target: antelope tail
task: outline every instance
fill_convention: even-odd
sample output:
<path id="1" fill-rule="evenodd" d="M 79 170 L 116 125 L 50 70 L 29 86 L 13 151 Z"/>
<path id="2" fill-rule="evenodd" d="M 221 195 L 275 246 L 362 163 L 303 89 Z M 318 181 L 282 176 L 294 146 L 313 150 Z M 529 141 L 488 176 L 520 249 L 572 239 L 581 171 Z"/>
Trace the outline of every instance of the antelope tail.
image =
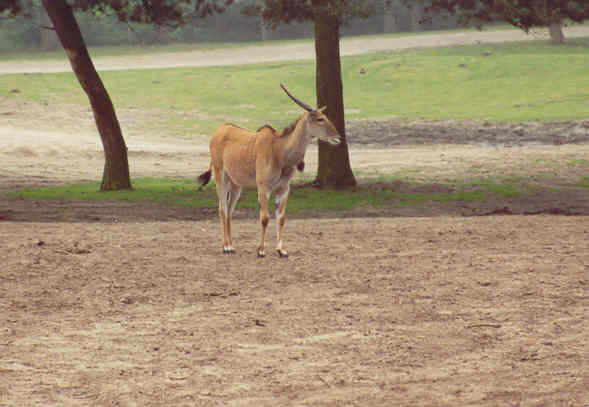
<path id="1" fill-rule="evenodd" d="M 212 172 L 212 167 L 209 167 L 209 169 L 198 177 L 198 181 L 200 182 L 200 186 L 199 189 L 201 189 L 206 185 L 208 184 L 211 178 Z"/>

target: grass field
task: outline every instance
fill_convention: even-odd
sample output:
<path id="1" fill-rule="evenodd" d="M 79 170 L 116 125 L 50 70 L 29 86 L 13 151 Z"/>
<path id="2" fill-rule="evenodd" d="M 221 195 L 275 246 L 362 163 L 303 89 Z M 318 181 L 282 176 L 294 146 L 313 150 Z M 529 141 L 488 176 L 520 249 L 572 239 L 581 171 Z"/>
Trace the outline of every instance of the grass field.
<path id="1" fill-rule="evenodd" d="M 589 62 L 589 38 L 570 41 L 562 47 L 539 41 L 494 45 L 483 45 L 395 52 L 343 58 L 342 66 L 347 119 L 389 118 L 472 119 L 494 121 L 554 121 L 584 118 L 589 114 L 589 76 L 585 75 Z M 103 72 L 102 77 L 117 107 L 149 110 L 152 123 L 169 128 L 171 135 L 188 138 L 195 134 L 209 134 L 222 123 L 233 122 L 254 128 L 266 122 L 281 128 L 297 115 L 297 110 L 277 86 L 284 82 L 299 98 L 313 103 L 315 66 L 311 61 L 212 68 L 192 68 L 116 71 Z M 0 76 L 0 89 L 4 96 L 21 98 L 51 104 L 71 103 L 87 105 L 87 99 L 72 73 Z"/>
<path id="2" fill-rule="evenodd" d="M 526 192 L 516 184 L 491 182 L 483 179 L 466 184 L 456 184 L 444 191 L 430 193 L 418 192 L 401 192 L 385 187 L 374 187 L 374 183 L 367 179 L 357 188 L 338 191 L 309 188 L 299 183 L 294 184 L 289 201 L 289 214 L 303 214 L 313 212 L 335 212 L 352 211 L 356 209 L 377 209 L 389 206 L 419 205 L 428 202 L 464 201 L 469 202 L 518 196 Z M 210 185 L 195 193 L 194 180 L 182 179 L 148 179 L 134 179 L 133 190 L 98 192 L 98 184 L 92 183 L 44 189 L 29 189 L 16 192 L 12 196 L 37 199 L 116 200 L 131 202 L 150 201 L 166 205 L 189 206 L 199 208 L 216 207 L 217 198 L 214 185 Z M 257 192 L 253 190 L 244 190 L 238 207 L 253 210 L 257 209 Z M 387 185 L 382 182 L 378 185 Z"/>

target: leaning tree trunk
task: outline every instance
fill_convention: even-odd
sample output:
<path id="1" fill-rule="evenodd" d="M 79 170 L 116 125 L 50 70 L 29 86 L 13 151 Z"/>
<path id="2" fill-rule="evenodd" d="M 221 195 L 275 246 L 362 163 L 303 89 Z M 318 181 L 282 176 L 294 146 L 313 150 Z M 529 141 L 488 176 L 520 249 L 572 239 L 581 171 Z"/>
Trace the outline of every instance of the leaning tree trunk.
<path id="1" fill-rule="evenodd" d="M 343 98 L 343 89 L 341 71 L 339 45 L 339 28 L 340 22 L 338 17 L 324 13 L 318 13 L 315 18 L 316 79 L 317 97 L 318 107 L 327 106 L 327 115 L 336 127 L 342 138 L 342 143 L 337 146 L 332 146 L 326 143 L 319 142 L 319 164 L 317 176 L 314 184 L 323 188 L 339 188 L 355 186 L 356 182 L 350 166 L 348 146 L 345 131 L 345 122 Z"/>
<path id="2" fill-rule="evenodd" d="M 105 161 L 101 190 L 114 190 L 131 188 L 127 151 L 118 120 L 111 100 L 92 62 L 72 9 L 65 0 L 41 0 L 50 18 L 70 61 L 73 70 L 79 82 L 89 98 L 98 130 L 101 137 L 104 149 Z"/>

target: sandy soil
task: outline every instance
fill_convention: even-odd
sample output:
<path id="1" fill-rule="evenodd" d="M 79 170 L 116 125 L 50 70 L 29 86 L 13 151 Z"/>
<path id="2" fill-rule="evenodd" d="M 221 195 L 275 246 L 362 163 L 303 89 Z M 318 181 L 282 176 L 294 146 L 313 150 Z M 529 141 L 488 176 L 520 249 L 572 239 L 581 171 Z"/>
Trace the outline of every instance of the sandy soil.
<path id="1" fill-rule="evenodd" d="M 0 281 L 1 328 L 0 333 L 0 404 L 13 406 L 140 405 L 238 405 L 261 406 L 292 405 L 554 406 L 586 406 L 589 401 L 588 318 L 589 217 L 501 217 L 477 218 L 406 218 L 293 220 L 288 226 L 292 257 L 257 259 L 253 250 L 258 233 L 253 219 L 236 222 L 238 254 L 228 257 L 220 254 L 217 222 L 213 219 L 196 222 L 147 219 L 141 222 L 2 222 L 3 266 Z"/>
<path id="2" fill-rule="evenodd" d="M 239 212 L 234 229 L 236 255 L 222 256 L 215 209 L 203 210 L 105 202 L 41 202 L 0 197 L 0 406 L 183 406 L 372 405 L 435 406 L 589 406 L 589 321 L 589 208 L 586 189 L 570 185 L 589 170 L 588 122 L 516 125 L 482 123 L 372 121 L 349 123 L 352 166 L 357 171 L 411 174 L 415 181 L 468 179 L 472 174 L 529 177 L 536 190 L 524 200 L 401 209 L 386 213 L 356 213 L 336 218 L 294 218 L 287 222 L 288 259 L 255 257 L 258 228 L 253 214 Z M 56 185 L 81 180 L 100 180 L 103 162 L 101 150 L 87 107 L 50 106 L 0 99 L 0 192 L 26 186 Z M 128 138 L 133 175 L 194 177 L 209 164 L 205 139 L 186 141 L 146 134 Z M 134 118 L 146 112 L 121 111 L 121 120 L 132 134 Z M 314 150 L 306 158 L 309 173 L 316 167 Z"/>

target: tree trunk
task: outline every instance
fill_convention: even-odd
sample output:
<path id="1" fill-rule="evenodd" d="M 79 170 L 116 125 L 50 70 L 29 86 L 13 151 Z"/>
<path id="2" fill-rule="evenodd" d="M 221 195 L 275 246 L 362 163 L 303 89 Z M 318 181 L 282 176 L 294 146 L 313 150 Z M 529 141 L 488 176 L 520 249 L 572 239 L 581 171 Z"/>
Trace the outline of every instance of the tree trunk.
<path id="1" fill-rule="evenodd" d="M 562 25 L 561 21 L 554 21 L 556 22 L 552 22 L 549 26 L 549 32 L 552 44 L 563 44 L 564 42 L 564 34 L 562 30 Z"/>
<path id="2" fill-rule="evenodd" d="M 45 51 L 46 50 L 54 50 L 59 48 L 59 39 L 57 36 L 50 19 L 44 7 L 40 7 L 40 49 Z"/>
<path id="3" fill-rule="evenodd" d="M 271 40 L 271 28 L 266 25 L 266 21 L 262 15 L 260 15 L 260 25 L 261 37 L 261 41 L 266 41 Z"/>
<path id="4" fill-rule="evenodd" d="M 420 32 L 424 30 L 424 28 L 421 23 L 421 20 L 423 16 L 423 10 L 421 5 L 414 2 L 411 6 L 410 14 L 411 18 L 411 31 L 414 32 Z"/>
<path id="5" fill-rule="evenodd" d="M 88 97 L 93 110 L 95 121 L 104 147 L 105 162 L 101 190 L 115 190 L 131 188 L 127 150 L 112 102 L 95 68 L 89 55 L 83 38 L 72 10 L 65 0 L 41 0 L 56 30 L 58 36 L 67 54 L 74 72 L 78 80 Z"/>
<path id="6" fill-rule="evenodd" d="M 339 44 L 339 30 L 340 22 L 338 17 L 319 11 L 315 17 L 316 80 L 317 96 L 318 107 L 327 106 L 327 115 L 336 127 L 342 138 L 342 144 L 334 146 L 319 142 L 319 166 L 317 176 L 314 184 L 323 188 L 339 188 L 355 186 L 356 182 L 350 166 L 348 147 L 345 131 L 345 122 Z"/>
<path id="7" fill-rule="evenodd" d="M 384 12 L 382 18 L 382 33 L 391 33 L 399 31 L 397 21 L 397 17 L 394 13 L 392 5 L 384 8 Z"/>

